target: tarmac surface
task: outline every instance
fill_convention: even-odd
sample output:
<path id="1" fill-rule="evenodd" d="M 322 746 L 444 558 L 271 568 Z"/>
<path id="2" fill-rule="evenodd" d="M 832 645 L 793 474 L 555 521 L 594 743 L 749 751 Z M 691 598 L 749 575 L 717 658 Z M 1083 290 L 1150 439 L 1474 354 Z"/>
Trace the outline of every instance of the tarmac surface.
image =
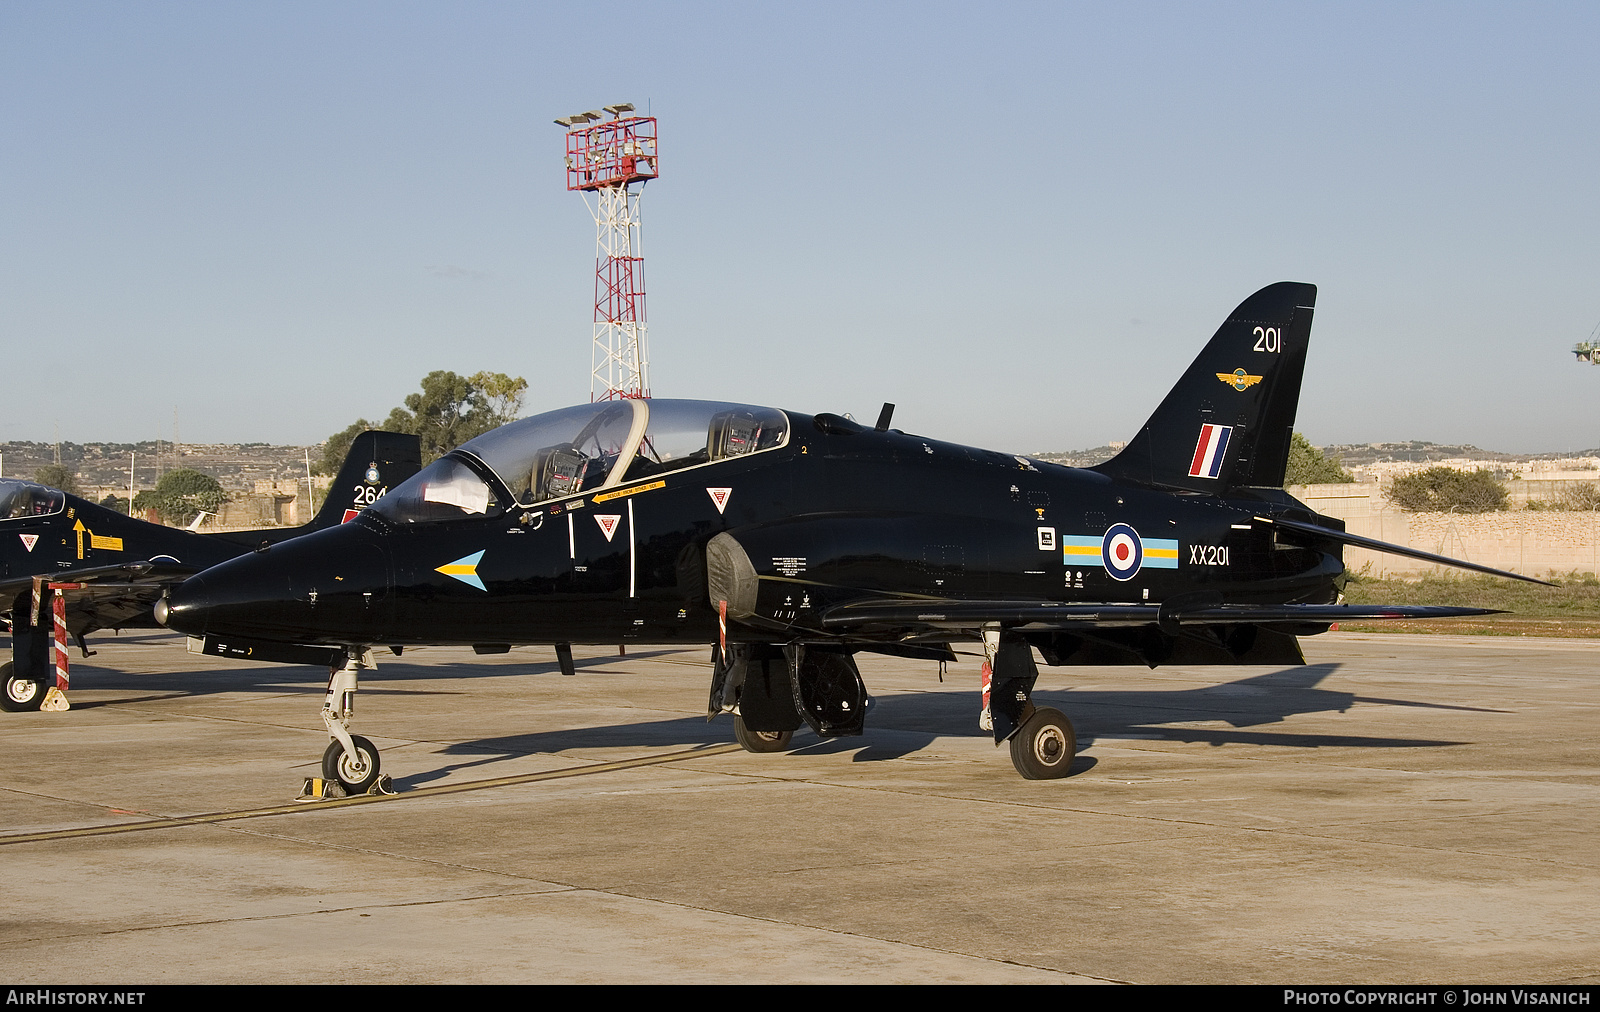
<path id="1" fill-rule="evenodd" d="M 91 660 L 73 659 L 70 713 L 0 714 L 1 975 L 18 984 L 300 982 L 1600 983 L 1600 642 L 1336 633 L 1305 640 L 1307 667 L 1043 668 L 1035 699 L 1073 717 L 1081 750 L 1070 779 L 1029 783 L 978 729 L 977 657 L 949 666 L 860 655 L 875 705 L 864 738 L 823 741 L 801 733 L 791 754 L 749 755 L 732 746 L 731 719 L 704 722 L 708 651 L 578 649 L 578 676 L 562 677 L 548 647 L 480 657 L 464 649 L 408 649 L 362 682 L 355 730 L 375 740 L 400 794 L 374 803 L 293 803 L 303 777 L 317 775 L 327 736 L 319 721 L 323 672 L 190 656 L 175 635 L 99 636 Z"/>

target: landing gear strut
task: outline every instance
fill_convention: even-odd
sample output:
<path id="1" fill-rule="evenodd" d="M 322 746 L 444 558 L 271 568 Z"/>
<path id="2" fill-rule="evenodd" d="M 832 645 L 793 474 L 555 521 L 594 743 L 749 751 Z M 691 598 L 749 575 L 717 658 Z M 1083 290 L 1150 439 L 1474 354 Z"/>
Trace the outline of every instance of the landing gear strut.
<path id="1" fill-rule="evenodd" d="M 1011 759 L 1019 775 L 1028 780 L 1058 779 L 1068 776 L 1076 751 L 1075 733 L 1066 715 L 1054 708 L 1036 708 L 1031 701 L 1031 693 L 1038 674 L 1031 647 L 1025 639 L 1014 635 L 1003 636 L 998 626 L 984 629 L 985 661 L 983 667 L 984 706 L 980 718 L 980 726 L 993 732 L 996 745 L 1009 741 Z"/>
<path id="2" fill-rule="evenodd" d="M 369 649 L 348 654 L 345 664 L 331 673 L 324 705 L 321 715 L 332 739 L 322 758 L 322 774 L 326 780 L 338 782 L 346 794 L 365 794 L 378 783 L 380 778 L 380 759 L 378 749 L 365 737 L 351 734 L 349 728 L 353 715 L 354 698 L 358 688 L 358 676 L 361 669 L 375 666 Z"/>
<path id="3" fill-rule="evenodd" d="M 13 661 L 4 663 L 0 668 L 3 684 L 0 688 L 0 710 L 11 712 L 38 711 L 55 681 L 50 662 L 51 639 L 48 628 L 48 612 L 43 617 L 47 620 L 45 626 L 41 627 L 33 610 L 33 593 L 26 589 L 15 597 L 10 609 Z"/>

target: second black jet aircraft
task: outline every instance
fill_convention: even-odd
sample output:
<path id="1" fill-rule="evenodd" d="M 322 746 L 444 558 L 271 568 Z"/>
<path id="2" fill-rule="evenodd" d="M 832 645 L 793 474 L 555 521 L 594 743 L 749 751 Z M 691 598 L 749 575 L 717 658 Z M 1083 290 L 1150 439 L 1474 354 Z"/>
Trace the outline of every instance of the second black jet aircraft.
<path id="1" fill-rule="evenodd" d="M 553 644 L 570 673 L 570 644 L 713 644 L 708 715 L 732 712 L 736 739 L 751 751 L 780 751 L 803 724 L 822 736 L 860 735 L 869 699 L 853 656 L 860 652 L 951 660 L 953 641 L 981 642 L 985 652 L 982 721 L 1028 779 L 1066 776 L 1077 745 L 1065 714 L 1032 705 L 1036 652 L 1048 664 L 1304 664 L 1297 637 L 1325 631 L 1333 621 L 1482 614 L 1481 610 L 1437 607 L 1356 607 L 1339 604 L 1345 544 L 1490 572 L 1496 571 L 1347 534 L 1341 521 L 1317 515 L 1282 490 L 1317 290 L 1309 284 L 1278 283 L 1252 295 L 1233 312 L 1145 425 L 1113 460 L 1078 469 L 891 430 L 889 405 L 872 428 L 835 414 L 810 415 L 736 403 L 651 399 L 593 403 L 529 417 L 467 442 L 343 525 L 230 561 L 189 580 L 156 607 L 158 620 L 200 639 L 207 653 L 329 663 L 335 670 L 322 714 L 331 736 L 323 772 L 354 792 L 378 777 L 378 750 L 350 729 L 352 698 L 375 645 L 460 644 L 495 653 L 515 644 Z"/>
<path id="2" fill-rule="evenodd" d="M 155 626 L 150 608 L 167 588 L 206 568 L 261 547 L 343 523 L 421 470 L 420 441 L 415 435 L 368 430 L 356 437 L 322 507 L 308 524 L 296 527 L 232 532 L 199 533 L 146 522 L 38 483 L 0 478 L 0 618 L 12 634 L 13 660 L 0 666 L 0 709 L 15 711 L 39 710 L 55 680 L 50 659 L 51 616 L 39 593 L 49 583 L 66 584 L 66 631 L 88 657 L 85 635 L 103 629 Z"/>

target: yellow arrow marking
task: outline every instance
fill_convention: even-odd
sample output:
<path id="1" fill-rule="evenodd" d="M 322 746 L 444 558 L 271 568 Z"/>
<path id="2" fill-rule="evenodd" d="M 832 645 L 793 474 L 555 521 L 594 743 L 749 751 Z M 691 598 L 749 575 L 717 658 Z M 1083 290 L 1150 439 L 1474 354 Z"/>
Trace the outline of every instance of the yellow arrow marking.
<path id="1" fill-rule="evenodd" d="M 613 499 L 632 495 L 642 492 L 664 487 L 666 483 L 662 480 L 651 483 L 617 490 L 594 496 L 592 502 L 599 503 Z"/>
<path id="2" fill-rule="evenodd" d="M 77 558 L 81 561 L 84 557 L 84 536 L 88 535 L 91 549 L 123 551 L 123 539 L 116 537 L 95 535 L 92 531 L 85 526 L 80 518 L 76 520 L 74 526 L 77 542 Z"/>

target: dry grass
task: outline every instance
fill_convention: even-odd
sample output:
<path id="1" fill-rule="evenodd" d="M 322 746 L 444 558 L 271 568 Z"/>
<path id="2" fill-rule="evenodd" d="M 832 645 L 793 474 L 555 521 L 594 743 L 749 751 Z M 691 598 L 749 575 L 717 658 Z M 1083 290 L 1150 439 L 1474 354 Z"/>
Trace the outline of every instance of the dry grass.
<path id="1" fill-rule="evenodd" d="M 1510 614 L 1448 620 L 1341 623 L 1342 630 L 1370 632 L 1397 632 L 1511 636 L 1600 637 L 1600 579 L 1589 573 L 1551 574 L 1545 577 L 1558 585 L 1547 587 L 1487 576 L 1429 575 L 1417 580 L 1373 579 L 1353 575 L 1345 590 L 1346 600 L 1353 604 L 1429 604 L 1500 609 Z"/>

